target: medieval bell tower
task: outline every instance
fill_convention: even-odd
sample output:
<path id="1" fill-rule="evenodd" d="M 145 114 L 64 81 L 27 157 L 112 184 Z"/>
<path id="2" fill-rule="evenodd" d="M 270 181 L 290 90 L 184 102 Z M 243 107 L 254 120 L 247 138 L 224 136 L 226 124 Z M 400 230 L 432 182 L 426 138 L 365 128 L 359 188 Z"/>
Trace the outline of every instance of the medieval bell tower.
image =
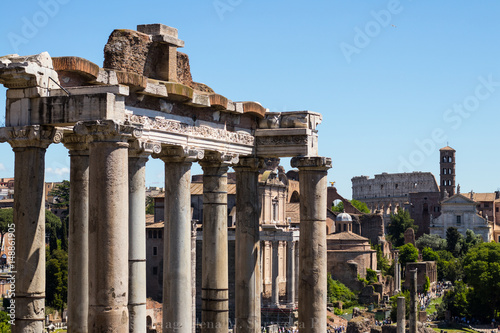
<path id="1" fill-rule="evenodd" d="M 440 150 L 440 187 L 441 197 L 443 200 L 445 189 L 449 196 L 455 195 L 455 151 L 452 147 L 446 146 Z"/>

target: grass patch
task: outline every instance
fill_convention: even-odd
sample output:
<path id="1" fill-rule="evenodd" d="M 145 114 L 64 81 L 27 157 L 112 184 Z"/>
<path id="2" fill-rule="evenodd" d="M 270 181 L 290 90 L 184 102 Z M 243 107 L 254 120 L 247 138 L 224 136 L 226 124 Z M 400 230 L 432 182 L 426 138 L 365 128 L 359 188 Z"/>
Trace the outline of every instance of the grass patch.
<path id="1" fill-rule="evenodd" d="M 429 315 L 435 312 L 436 312 L 436 306 L 442 303 L 442 296 L 438 298 L 432 300 L 429 305 L 426 309 L 427 316 L 428 315 Z"/>
<path id="2" fill-rule="evenodd" d="M 449 333 L 477 333 L 476 331 L 466 328 L 446 327 L 442 327 L 444 328 L 432 328 L 434 331 L 439 332 L 443 331 Z"/>

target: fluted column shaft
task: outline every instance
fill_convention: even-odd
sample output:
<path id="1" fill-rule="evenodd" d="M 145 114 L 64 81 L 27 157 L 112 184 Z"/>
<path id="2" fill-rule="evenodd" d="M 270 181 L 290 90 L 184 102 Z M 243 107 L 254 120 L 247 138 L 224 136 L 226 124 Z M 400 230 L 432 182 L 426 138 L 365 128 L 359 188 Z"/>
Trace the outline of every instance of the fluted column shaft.
<path id="1" fill-rule="evenodd" d="M 203 181 L 203 232 L 202 257 L 202 332 L 227 333 L 228 329 L 228 255 L 227 232 L 227 174 L 228 166 L 220 162 L 209 160 L 205 160 L 200 163 L 204 172 Z"/>
<path id="2" fill-rule="evenodd" d="M 299 283 L 299 326 L 300 332 L 322 333 L 326 332 L 326 305 L 327 283 L 326 236 L 327 171 L 331 166 L 330 158 L 314 157 L 296 157 L 291 160 L 292 167 L 298 167 L 299 173 L 301 198 L 300 203 L 300 218 L 301 222 L 299 244 L 300 251 L 299 266 L 300 270 Z"/>
<path id="3" fill-rule="evenodd" d="M 255 158 L 241 158 L 238 166 L 234 167 L 236 174 L 236 220 L 235 243 L 235 306 L 236 324 L 235 329 L 236 333 L 259 333 L 261 322 L 261 306 L 260 308 L 262 279 L 260 267 L 260 248 L 259 225 L 261 210 L 261 205 L 258 192 L 258 175 L 259 159 Z"/>
<path id="4" fill-rule="evenodd" d="M 64 139 L 65 146 L 69 149 L 70 159 L 70 197 L 68 251 L 68 333 L 88 333 L 88 310 L 89 302 L 88 273 L 89 263 L 88 261 L 89 249 L 89 159 L 88 140 L 86 136 L 67 135 Z"/>
<path id="5" fill-rule="evenodd" d="M 162 159 L 165 163 L 165 208 L 164 251 L 163 314 L 163 332 L 171 332 L 192 333 L 193 310 L 192 305 L 192 264 L 191 200 L 190 194 L 191 174 L 191 163 L 181 158 L 167 157 Z"/>
<path id="6" fill-rule="evenodd" d="M 130 319 L 129 324 L 129 332 L 140 333 L 145 333 L 147 329 L 146 324 L 146 239 L 145 194 L 146 187 L 145 182 L 147 155 L 138 153 L 134 150 L 129 150 L 129 158 L 128 162 L 129 168 L 128 172 L 129 176 L 129 277 L 129 292 L 128 307 Z"/>

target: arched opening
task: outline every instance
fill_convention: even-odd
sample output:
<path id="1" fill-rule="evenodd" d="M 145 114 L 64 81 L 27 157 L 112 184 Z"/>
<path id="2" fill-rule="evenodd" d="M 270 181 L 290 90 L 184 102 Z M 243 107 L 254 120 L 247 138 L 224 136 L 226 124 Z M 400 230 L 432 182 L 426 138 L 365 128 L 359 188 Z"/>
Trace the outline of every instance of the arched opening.
<path id="1" fill-rule="evenodd" d="M 147 327 L 148 329 L 152 329 L 153 328 L 152 325 L 152 320 L 151 316 L 147 316 L 146 321 Z"/>
<path id="2" fill-rule="evenodd" d="M 290 199 L 290 203 L 299 203 L 300 201 L 300 197 L 298 192 L 296 191 L 294 191 L 291 196 Z"/>

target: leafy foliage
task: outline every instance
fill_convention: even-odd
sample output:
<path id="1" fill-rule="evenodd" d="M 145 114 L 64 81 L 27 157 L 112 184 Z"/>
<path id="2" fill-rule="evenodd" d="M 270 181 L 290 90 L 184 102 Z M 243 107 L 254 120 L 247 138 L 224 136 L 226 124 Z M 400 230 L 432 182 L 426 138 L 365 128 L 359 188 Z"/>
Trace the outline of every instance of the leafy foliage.
<path id="1" fill-rule="evenodd" d="M 447 250 L 448 251 L 452 253 L 454 257 L 458 257 L 461 251 L 461 240 L 463 236 L 459 233 L 457 228 L 453 227 L 449 227 L 446 232 Z"/>
<path id="2" fill-rule="evenodd" d="M 1 234 L 0 241 L 0 248 L 2 248 L 4 239 L 4 235 L 8 232 L 9 226 L 13 224 L 13 209 L 11 208 L 8 208 L 4 209 L 0 209 L 0 236 Z"/>
<path id="3" fill-rule="evenodd" d="M 443 305 L 446 310 L 450 311 L 452 316 L 465 317 L 469 317 L 468 306 L 468 301 L 469 289 L 465 283 L 461 281 L 457 281 L 453 289 L 444 294 L 443 301 Z"/>
<path id="4" fill-rule="evenodd" d="M 480 235 L 476 235 L 472 230 L 467 230 L 466 232 L 466 236 L 461 238 L 460 241 L 460 255 L 462 256 L 468 253 L 470 249 L 483 242 L 483 240 L 481 236 Z"/>
<path id="5" fill-rule="evenodd" d="M 378 282 L 378 279 L 376 271 L 369 268 L 367 268 L 366 271 L 366 279 L 370 285 L 371 284 Z"/>
<path id="6" fill-rule="evenodd" d="M 463 265 L 466 282 L 470 285 L 472 289 L 470 299 L 471 303 L 471 307 L 470 311 L 472 315 L 481 318 L 486 318 L 491 319 L 500 315 L 500 243 L 481 243 L 468 252 L 463 261 Z"/>
<path id="7" fill-rule="evenodd" d="M 424 293 L 427 293 L 429 291 L 430 285 L 430 280 L 428 276 L 426 276 L 426 280 L 423 286 Z"/>
<path id="8" fill-rule="evenodd" d="M 7 312 L 3 311 L 0 311 L 0 333 L 10 333 L 11 331 L 11 326 L 9 322 L 11 320 Z"/>
<path id="9" fill-rule="evenodd" d="M 370 211 L 367 206 L 366 203 L 353 199 L 354 200 L 348 200 L 353 206 L 361 212 L 366 214 L 370 213 Z M 344 203 L 341 201 L 340 200 L 337 204 L 332 207 L 332 211 L 337 212 L 343 212 L 344 210 Z"/>
<path id="10" fill-rule="evenodd" d="M 402 266 L 405 267 L 406 263 L 411 262 L 417 262 L 418 258 L 418 250 L 413 244 L 409 243 L 399 247 L 399 260 Z"/>
<path id="11" fill-rule="evenodd" d="M 154 198 L 150 196 L 147 196 L 146 199 L 146 214 L 154 214 Z"/>
<path id="12" fill-rule="evenodd" d="M 389 262 L 390 262 L 389 259 L 384 256 L 381 246 L 378 244 L 372 246 L 372 248 L 376 250 L 377 252 L 377 270 L 380 270 L 383 276 L 385 276 L 389 274 L 391 266 Z"/>
<path id="13" fill-rule="evenodd" d="M 426 246 L 427 247 L 435 251 L 444 250 L 446 249 L 446 244 L 447 246 L 446 240 L 435 234 L 431 235 L 429 234 L 425 234 L 421 236 L 416 240 L 416 246 L 419 250 L 423 250 Z"/>
<path id="14" fill-rule="evenodd" d="M 70 194 L 70 181 L 66 180 L 63 180 L 61 184 L 56 185 L 52 191 L 50 193 L 54 198 L 55 203 L 54 201 L 53 205 L 57 208 L 68 208 L 69 206 Z"/>
<path id="15" fill-rule="evenodd" d="M 395 214 L 390 214 L 390 222 L 387 229 L 387 232 L 392 243 L 394 247 L 399 247 L 404 245 L 404 233 L 408 228 L 412 228 L 416 232 L 419 226 L 414 225 L 414 220 L 410 218 L 409 212 L 401 209 Z"/>
<path id="16" fill-rule="evenodd" d="M 68 256 L 66 251 L 59 249 L 55 249 L 47 259 L 46 264 L 46 300 L 47 304 L 62 311 L 67 303 L 67 289 L 68 267 Z"/>
<path id="17" fill-rule="evenodd" d="M 400 297 L 405 297 L 405 305 L 406 309 L 405 313 L 406 313 L 405 317 L 409 319 L 410 305 L 410 294 L 409 290 L 405 290 L 407 291 L 401 292 L 391 297 L 390 299 L 392 306 L 391 312 L 390 315 L 392 321 L 395 322 L 397 321 L 397 298 Z"/>
<path id="18" fill-rule="evenodd" d="M 328 274 L 327 280 L 327 284 L 328 290 L 327 295 L 330 302 L 339 301 L 343 302 L 343 303 L 346 308 L 355 305 L 357 301 L 356 295 L 346 286 L 340 282 L 336 280 L 332 279 L 331 274 Z"/>
<path id="19" fill-rule="evenodd" d="M 425 261 L 438 261 L 439 259 L 439 255 L 429 247 L 425 247 L 422 251 L 422 259 Z"/>

